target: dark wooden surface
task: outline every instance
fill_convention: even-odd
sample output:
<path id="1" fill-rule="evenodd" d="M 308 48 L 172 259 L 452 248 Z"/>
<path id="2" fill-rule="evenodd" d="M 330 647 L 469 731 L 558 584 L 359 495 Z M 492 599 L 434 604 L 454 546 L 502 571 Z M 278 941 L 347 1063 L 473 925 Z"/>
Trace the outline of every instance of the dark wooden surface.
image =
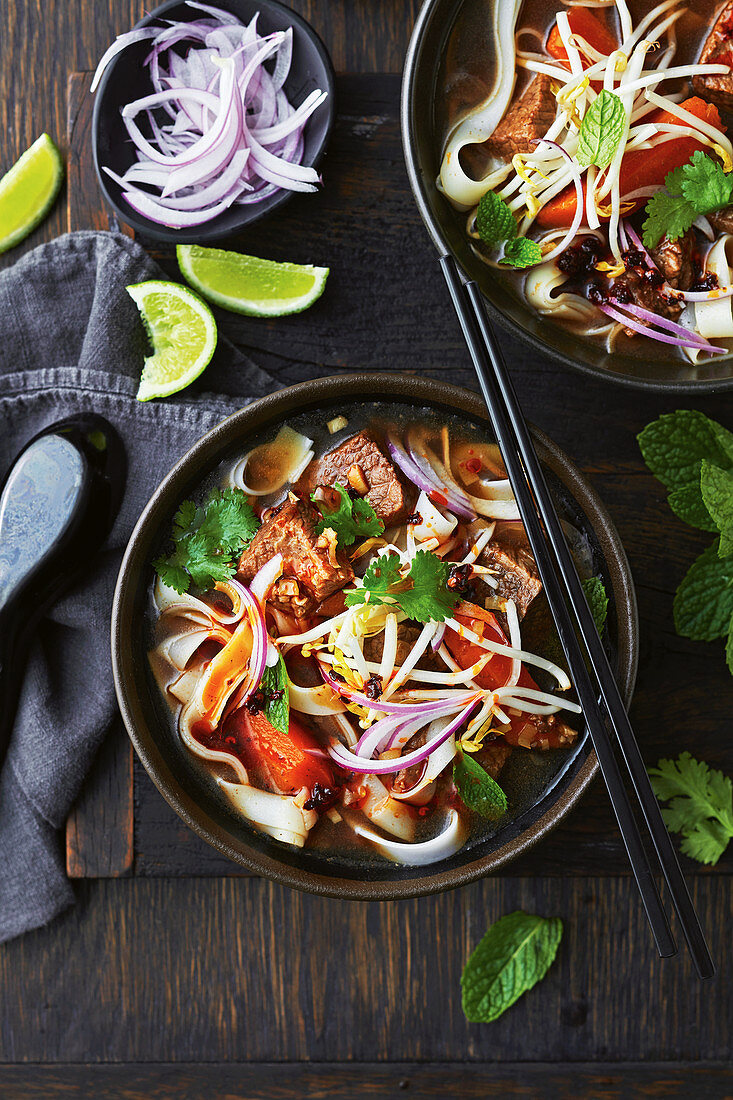
<path id="1" fill-rule="evenodd" d="M 52 926 L 0 947 L 0 1097 L 197 1097 L 588 1096 L 729 1097 L 732 1018 L 730 947 L 733 855 L 727 854 L 715 870 L 684 864 L 721 972 L 713 984 L 699 985 L 685 956 L 662 963 L 655 955 L 602 789 L 597 784 L 565 824 L 503 875 L 442 896 L 387 905 L 339 902 L 299 895 L 262 880 L 241 878 L 180 823 L 137 767 L 134 778 L 134 815 L 124 774 L 131 758 L 118 730 L 73 816 L 66 845 L 70 871 L 80 878 L 76 906 Z M 282 383 L 357 368 L 414 370 L 474 386 L 434 257 L 411 199 L 402 163 L 397 114 L 401 59 L 417 3 L 406 0 L 300 0 L 292 6 L 310 16 L 332 51 L 338 71 L 339 114 L 320 196 L 295 199 L 285 210 L 235 244 L 256 254 L 328 264 L 333 271 L 325 297 L 307 314 L 270 322 L 221 315 L 221 328 Z M 634 435 L 654 415 L 682 404 L 733 422 L 726 401 L 666 401 L 569 374 L 508 338 L 505 345 L 526 413 L 574 457 L 602 494 L 622 535 L 636 580 L 641 618 L 642 659 L 632 716 L 648 762 L 686 748 L 733 773 L 730 732 L 731 686 L 719 647 L 687 643 L 672 632 L 671 603 L 674 587 L 706 540 L 675 520 L 638 454 Z M 131 25 L 145 4 L 128 0 L 0 0 L 0 100 L 6 108 L 0 162 L 5 168 L 44 128 L 65 145 L 67 77 L 91 67 L 113 36 Z M 462 964 L 489 922 L 517 907 L 564 918 L 565 933 L 558 961 L 544 983 L 492 1026 L 469 1025 L 460 1011 L 459 977 Z M 80 79 L 71 90 L 70 186 L 49 220 L 0 266 L 69 227 L 107 225 L 81 157 L 89 123 Z M 108 796 L 101 814 L 100 783 Z"/>

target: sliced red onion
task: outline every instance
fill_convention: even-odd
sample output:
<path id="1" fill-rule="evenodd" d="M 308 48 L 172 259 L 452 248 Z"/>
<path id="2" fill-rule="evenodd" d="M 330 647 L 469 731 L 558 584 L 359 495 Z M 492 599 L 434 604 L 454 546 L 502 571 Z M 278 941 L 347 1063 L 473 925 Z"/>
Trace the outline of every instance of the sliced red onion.
<path id="1" fill-rule="evenodd" d="M 280 577 L 283 567 L 283 554 L 276 554 L 264 565 L 257 571 L 250 585 L 250 591 L 257 599 L 262 606 L 264 604 L 267 594 L 275 581 Z"/>
<path id="2" fill-rule="evenodd" d="M 227 581 L 239 594 L 245 606 L 253 634 L 253 650 L 248 671 L 245 688 L 239 701 L 239 705 L 245 702 L 258 686 L 263 676 L 266 664 L 269 641 L 264 615 L 259 603 L 253 594 L 246 587 L 235 580 Z"/>
<path id="3" fill-rule="evenodd" d="M 605 304 L 599 304 L 598 308 L 611 318 L 629 328 L 645 336 L 663 343 L 707 352 L 711 354 L 725 354 L 726 350 L 709 344 L 695 334 L 683 329 L 685 337 L 668 335 L 653 330 L 646 325 L 637 322 L 627 315 Z M 647 315 L 651 323 L 658 323 L 660 319 L 658 315 L 647 311 L 640 311 L 640 315 Z M 629 307 L 624 304 L 624 309 Z"/>
<path id="4" fill-rule="evenodd" d="M 119 53 L 133 43 L 153 38 L 159 33 L 159 28 L 146 27 L 132 30 L 119 36 L 105 52 L 100 60 L 92 80 L 90 91 L 95 92 L 103 73 L 113 58 Z"/>
<path id="5" fill-rule="evenodd" d="M 122 111 L 123 121 L 137 153 L 137 162 L 121 177 L 109 173 L 123 188 L 123 196 L 136 211 L 161 224 L 182 228 L 211 221 L 235 202 L 243 204 L 259 202 L 282 189 L 305 192 L 316 191 L 321 178 L 314 169 L 303 165 L 304 130 L 311 116 L 321 107 L 328 95 L 316 89 L 295 109 L 282 89 L 292 66 L 293 28 L 263 36 L 257 33 L 257 15 L 246 26 L 231 14 L 192 0 L 189 6 L 205 13 L 207 18 L 140 29 L 119 37 L 102 58 L 94 79 L 94 88 L 110 60 L 130 43 L 152 39 L 152 47 L 146 61 L 154 93 L 128 104 Z M 150 137 L 143 133 L 135 116 L 146 111 Z M 181 42 L 192 43 L 185 58 L 172 49 Z M 169 116 L 161 126 L 154 112 L 161 110 Z M 265 67 L 266 60 L 275 57 L 272 72 Z M 161 63 L 162 54 L 168 52 L 167 70 Z"/>
<path id="6" fill-rule="evenodd" d="M 391 432 L 386 437 L 387 447 L 391 458 L 406 477 L 419 489 L 429 494 L 435 490 L 435 481 L 427 478 L 413 460 L 407 454 L 403 447 Z"/>
<path id="7" fill-rule="evenodd" d="M 465 693 L 450 700 L 442 699 L 433 702 L 410 704 L 390 702 L 379 699 L 371 699 L 362 693 L 349 688 L 347 684 L 333 677 L 325 664 L 319 661 L 319 667 L 324 680 L 339 694 L 356 704 L 372 710 L 388 714 L 400 715 L 406 718 L 417 717 L 423 714 L 427 716 L 432 712 L 434 718 L 436 709 L 441 711 L 446 703 L 459 705 L 476 699 L 476 692 Z"/>
<path id="8" fill-rule="evenodd" d="M 576 211 L 571 225 L 566 234 L 551 251 L 542 257 L 542 263 L 551 261 L 561 254 L 574 239 L 580 227 L 585 210 L 585 204 L 581 176 L 576 162 L 564 148 L 556 142 L 547 138 L 532 139 L 531 144 L 544 144 L 556 150 L 567 162 L 570 168 L 576 189 Z"/>
<path id="9" fill-rule="evenodd" d="M 431 642 L 431 649 L 433 652 L 437 652 L 443 641 L 446 629 L 446 623 L 441 623 L 436 632 Z"/>
<path id="10" fill-rule="evenodd" d="M 477 704 L 475 698 L 449 723 L 434 737 L 423 746 L 398 758 L 386 760 L 367 760 L 353 753 L 340 743 L 329 746 L 329 755 L 343 768 L 357 773 L 378 775 L 395 773 L 425 760 L 461 727 Z"/>

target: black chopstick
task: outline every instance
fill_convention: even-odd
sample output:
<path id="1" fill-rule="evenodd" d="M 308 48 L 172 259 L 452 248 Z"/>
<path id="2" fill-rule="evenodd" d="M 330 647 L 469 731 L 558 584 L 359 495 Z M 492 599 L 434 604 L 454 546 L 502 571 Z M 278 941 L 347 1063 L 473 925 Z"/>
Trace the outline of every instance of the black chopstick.
<path id="1" fill-rule="evenodd" d="M 715 970 L 670 838 L 665 827 L 611 668 L 592 618 L 519 405 L 475 283 L 463 285 L 452 257 L 442 256 L 440 262 L 471 355 L 529 539 L 609 793 L 660 956 L 667 957 L 677 952 L 633 809 L 622 778 L 606 722 L 608 718 L 622 752 L 695 966 L 701 978 L 713 977 Z M 607 712 L 603 715 L 565 598 L 573 609 Z M 549 543 L 545 539 L 540 519 L 545 526 Z"/>

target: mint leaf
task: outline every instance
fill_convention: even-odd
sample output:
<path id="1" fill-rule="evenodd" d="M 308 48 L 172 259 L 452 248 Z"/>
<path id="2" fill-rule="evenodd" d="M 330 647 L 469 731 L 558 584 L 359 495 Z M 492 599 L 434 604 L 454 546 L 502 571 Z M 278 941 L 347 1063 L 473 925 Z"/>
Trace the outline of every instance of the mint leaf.
<path id="1" fill-rule="evenodd" d="M 364 499 L 357 497 L 352 499 L 340 483 L 336 482 L 333 487 L 340 497 L 339 506 L 334 510 L 325 509 L 322 501 L 318 501 L 313 493 L 310 498 L 318 507 L 322 516 L 316 527 L 316 534 L 320 536 L 327 527 L 335 530 L 339 547 L 345 547 L 354 543 L 358 537 L 379 536 L 384 530 L 384 524 L 379 518 L 371 505 Z"/>
<path id="2" fill-rule="evenodd" d="M 682 520 L 692 526 L 710 532 L 717 532 L 718 528 L 705 505 L 701 491 L 699 474 L 696 480 L 669 492 L 668 503 L 672 511 Z"/>
<path id="3" fill-rule="evenodd" d="M 576 160 L 583 167 L 594 165 L 604 169 L 609 166 L 617 149 L 625 128 L 626 116 L 622 101 L 616 93 L 603 89 L 588 109 L 580 127 Z"/>
<path id="4" fill-rule="evenodd" d="M 698 214 L 705 214 L 714 212 L 729 204 L 733 193 L 733 178 L 724 171 L 722 165 L 698 149 L 693 155 L 690 162 L 681 168 L 681 178 L 680 189 L 686 200 L 692 204 Z"/>
<path id="5" fill-rule="evenodd" d="M 605 625 L 609 600 L 601 576 L 595 576 L 582 581 L 582 587 L 590 608 L 596 628 L 600 635 Z"/>
<path id="6" fill-rule="evenodd" d="M 463 1011 L 470 1022 L 490 1022 L 496 1019 L 544 977 L 555 958 L 562 935 L 562 921 L 558 918 L 546 918 L 517 911 L 500 919 L 490 927 L 467 961 L 461 978 Z"/>
<path id="7" fill-rule="evenodd" d="M 478 205 L 476 220 L 476 225 L 480 238 L 491 248 L 495 248 L 504 241 L 517 237 L 517 223 L 508 205 L 498 196 L 494 192 L 488 191 L 481 198 Z"/>
<path id="8" fill-rule="evenodd" d="M 699 465 L 704 458 L 723 468 L 733 467 L 733 435 L 720 425 L 703 414 L 694 410 L 679 410 L 672 413 L 664 414 L 647 426 L 637 437 L 644 460 L 658 479 L 670 489 L 679 488 L 697 480 L 699 475 Z"/>
<path id="9" fill-rule="evenodd" d="M 674 600 L 674 619 L 677 633 L 694 640 L 709 641 L 725 636 L 728 632 L 733 609 L 733 558 L 719 558 L 717 540 L 701 554 L 693 564 L 678 588 Z"/>
<path id="10" fill-rule="evenodd" d="M 500 264 L 522 269 L 540 263 L 542 256 L 540 245 L 535 241 L 525 237 L 516 237 L 506 243 L 503 256 L 500 260 Z"/>
<path id="11" fill-rule="evenodd" d="M 677 760 L 661 759 L 656 767 L 648 770 L 655 793 L 660 801 L 668 801 L 668 806 L 662 808 L 662 815 L 669 830 L 683 835 L 681 848 L 684 853 L 702 863 L 715 864 L 725 850 L 733 834 L 733 785 L 730 778 L 719 771 L 709 769 L 707 764 L 692 757 L 689 752 L 683 752 Z"/>
<path id="12" fill-rule="evenodd" d="M 720 557 L 729 557 L 733 552 L 733 472 L 721 468 L 703 459 L 701 470 L 701 492 L 705 507 L 721 534 L 718 552 Z"/>
<path id="13" fill-rule="evenodd" d="M 155 559 L 153 566 L 163 582 L 181 593 L 188 591 L 191 583 L 204 590 L 211 587 L 218 581 L 226 581 L 236 573 L 239 558 L 260 524 L 243 491 L 236 488 L 212 490 L 203 506 L 199 507 L 192 501 L 183 502 L 174 516 L 170 539 L 174 545 L 172 552 Z"/>
<path id="14" fill-rule="evenodd" d="M 508 804 L 505 792 L 477 761 L 458 747 L 453 766 L 453 779 L 462 800 L 469 809 L 492 821 L 496 821 L 507 812 Z"/>
<path id="15" fill-rule="evenodd" d="M 263 692 L 264 700 L 263 711 L 267 719 L 274 728 L 284 733 L 288 733 L 289 727 L 289 686 L 286 668 L 282 655 L 278 655 L 278 663 L 271 667 L 266 667 L 259 685 L 259 690 Z"/>

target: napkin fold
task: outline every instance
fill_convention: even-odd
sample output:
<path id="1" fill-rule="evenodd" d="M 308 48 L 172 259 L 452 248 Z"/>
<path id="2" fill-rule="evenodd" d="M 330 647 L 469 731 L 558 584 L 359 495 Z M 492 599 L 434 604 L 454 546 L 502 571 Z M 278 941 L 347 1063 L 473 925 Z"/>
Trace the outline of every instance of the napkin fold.
<path id="1" fill-rule="evenodd" d="M 140 403 L 135 397 L 147 341 L 137 311 L 125 288 L 127 284 L 165 276 L 138 245 L 119 233 L 76 232 L 39 247 L 0 274 L 0 480 L 28 439 L 50 424 L 81 411 L 99 412 L 117 428 L 128 454 L 128 477 L 124 500 L 110 536 L 81 584 L 66 594 L 39 625 L 24 678 L 10 748 L 0 775 L 0 942 L 46 923 L 75 900 L 64 870 L 61 829 L 93 759 L 116 712 L 109 644 L 111 599 L 122 555 L 136 519 L 158 482 L 197 439 L 227 415 L 277 386 L 273 379 L 221 337 L 214 357 L 204 376 L 182 394 L 168 400 Z"/>

